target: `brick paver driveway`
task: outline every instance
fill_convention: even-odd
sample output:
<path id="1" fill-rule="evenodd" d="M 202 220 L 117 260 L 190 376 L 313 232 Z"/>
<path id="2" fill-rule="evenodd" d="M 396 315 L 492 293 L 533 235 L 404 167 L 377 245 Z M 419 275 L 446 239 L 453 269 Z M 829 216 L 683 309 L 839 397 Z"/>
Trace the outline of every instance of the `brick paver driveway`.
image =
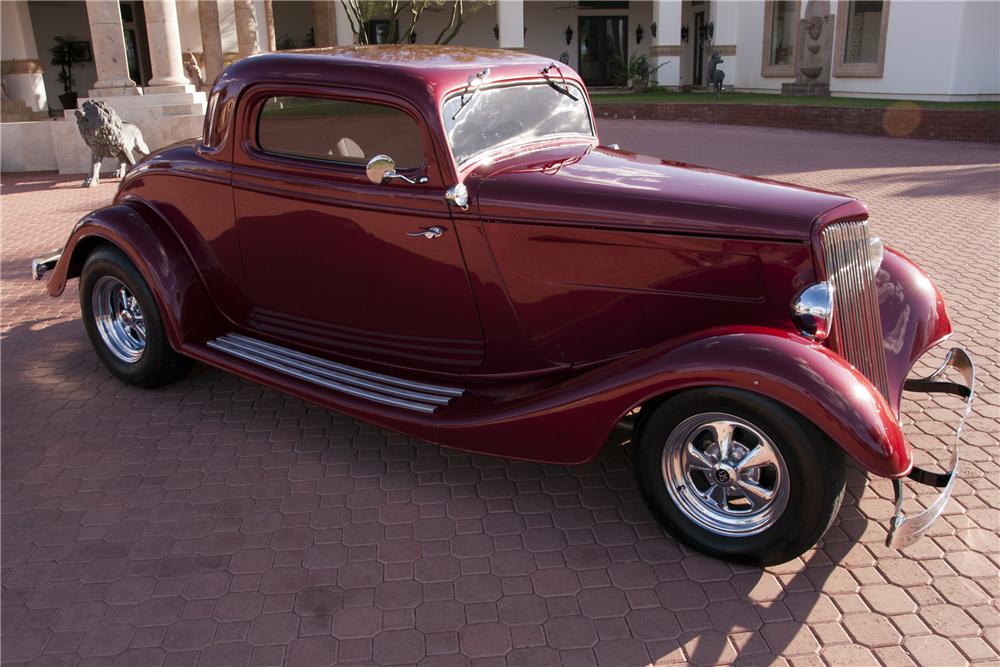
<path id="1" fill-rule="evenodd" d="M 53 301 L 28 276 L 28 257 L 62 242 L 78 215 L 111 199 L 115 183 L 81 191 L 78 177 L 18 176 L 3 179 L 2 660 L 43 664 L 200 665 L 342 662 L 634 666 L 651 662 L 761 662 L 948 665 L 998 659 L 998 501 L 997 428 L 998 158 L 996 147 L 679 124 L 604 121 L 603 140 L 650 153 L 855 193 L 869 203 L 877 231 L 922 264 L 940 284 L 953 310 L 958 341 L 971 347 L 980 364 L 981 398 L 970 426 L 955 498 L 930 537 L 900 554 L 883 547 L 890 485 L 852 473 L 848 500 L 822 546 L 796 562 L 765 570 L 733 566 L 688 552 L 659 531 L 639 502 L 622 451 L 609 445 L 597 462 L 574 468 L 534 465 L 444 451 L 352 420 L 203 366 L 166 390 L 142 391 L 122 386 L 99 365 L 80 324 L 75 288 Z M 907 406 L 916 444 L 940 450 L 953 412 L 930 403 Z"/>

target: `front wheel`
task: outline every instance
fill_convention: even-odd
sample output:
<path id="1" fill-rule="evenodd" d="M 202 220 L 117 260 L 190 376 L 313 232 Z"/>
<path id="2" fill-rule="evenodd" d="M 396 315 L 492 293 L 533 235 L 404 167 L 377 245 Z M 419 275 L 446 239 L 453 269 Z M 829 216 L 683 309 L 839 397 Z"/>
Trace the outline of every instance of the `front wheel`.
<path id="1" fill-rule="evenodd" d="M 789 561 L 813 546 L 831 524 L 841 504 L 845 486 L 845 464 L 843 452 L 814 427 L 784 407 L 760 395 L 721 387 L 685 391 L 655 408 L 641 422 L 633 455 L 634 470 L 643 495 L 661 523 L 675 537 L 700 551 L 729 560 L 765 565 Z"/>
<path id="2" fill-rule="evenodd" d="M 142 276 L 130 260 L 117 249 L 110 246 L 102 246 L 88 256 L 81 273 L 80 284 L 81 311 L 88 336 L 100 359 L 114 375 L 128 384 L 145 387 L 152 387 L 167 384 L 181 378 L 191 368 L 191 361 L 174 351 L 167 340 L 159 310 L 152 294 Z"/>

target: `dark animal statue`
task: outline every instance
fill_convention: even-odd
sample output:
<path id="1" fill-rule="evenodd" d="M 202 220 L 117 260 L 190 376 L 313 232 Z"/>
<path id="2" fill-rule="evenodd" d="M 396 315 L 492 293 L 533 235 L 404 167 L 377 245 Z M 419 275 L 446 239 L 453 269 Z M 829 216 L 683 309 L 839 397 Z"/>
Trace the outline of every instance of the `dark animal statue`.
<path id="1" fill-rule="evenodd" d="M 146 155 L 150 152 L 138 127 L 121 119 L 117 112 L 104 102 L 88 100 L 75 112 L 80 133 L 87 146 L 91 149 L 92 161 L 92 169 L 90 175 L 82 182 L 82 187 L 95 187 L 99 182 L 101 162 L 104 157 L 111 157 L 120 160 L 120 165 L 116 175 L 118 179 L 124 177 L 128 167 L 134 166 L 137 160 L 135 154 Z"/>
<path id="2" fill-rule="evenodd" d="M 714 51 L 709 62 L 708 79 L 708 83 L 713 86 L 717 97 L 721 95 L 725 73 L 724 71 L 717 69 L 718 65 L 724 62 L 719 53 Z"/>

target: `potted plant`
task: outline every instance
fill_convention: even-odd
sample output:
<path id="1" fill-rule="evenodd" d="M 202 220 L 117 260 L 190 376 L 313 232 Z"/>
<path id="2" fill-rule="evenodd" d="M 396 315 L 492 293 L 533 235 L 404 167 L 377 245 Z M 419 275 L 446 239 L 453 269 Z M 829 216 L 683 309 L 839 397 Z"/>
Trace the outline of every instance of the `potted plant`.
<path id="1" fill-rule="evenodd" d="M 626 75 L 631 88 L 638 92 L 644 91 L 648 86 L 653 75 L 658 69 L 667 63 L 663 63 L 655 67 L 650 66 L 647 56 L 643 54 L 634 54 L 629 60 Z"/>
<path id="2" fill-rule="evenodd" d="M 50 49 L 52 56 L 52 64 L 59 67 L 58 81 L 63 85 L 64 92 L 58 96 L 64 109 L 74 109 L 77 105 L 78 94 L 74 89 L 73 65 L 86 58 L 85 46 L 77 41 L 74 35 L 55 36 L 56 45 Z"/>

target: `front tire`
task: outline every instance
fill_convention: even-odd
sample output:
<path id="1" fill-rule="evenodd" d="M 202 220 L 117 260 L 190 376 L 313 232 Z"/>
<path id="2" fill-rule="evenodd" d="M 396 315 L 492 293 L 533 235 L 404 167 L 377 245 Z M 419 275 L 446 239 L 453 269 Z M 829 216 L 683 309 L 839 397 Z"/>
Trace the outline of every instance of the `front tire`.
<path id="1" fill-rule="evenodd" d="M 684 392 L 655 407 L 641 422 L 633 454 L 633 466 L 641 491 L 660 522 L 677 539 L 705 553 L 733 561 L 763 565 L 787 562 L 812 547 L 832 523 L 843 499 L 846 467 L 842 451 L 809 423 L 774 401 L 753 393 L 723 388 L 704 388 Z"/>
<path id="2" fill-rule="evenodd" d="M 88 256 L 81 273 L 80 284 L 80 300 L 83 319 L 88 336 L 98 356 L 111 373 L 129 385 L 144 387 L 153 387 L 168 384 L 181 378 L 190 368 L 193 362 L 172 349 L 166 337 L 161 316 L 155 300 L 145 281 L 133 263 L 119 249 L 109 246 L 101 246 Z"/>

